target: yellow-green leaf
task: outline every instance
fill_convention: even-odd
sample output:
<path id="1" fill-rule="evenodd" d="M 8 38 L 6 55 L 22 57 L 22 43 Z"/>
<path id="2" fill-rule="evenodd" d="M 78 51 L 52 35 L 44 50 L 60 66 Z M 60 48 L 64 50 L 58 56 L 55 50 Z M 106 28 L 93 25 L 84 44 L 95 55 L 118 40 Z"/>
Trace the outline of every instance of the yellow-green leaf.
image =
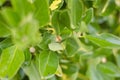
<path id="1" fill-rule="evenodd" d="M 0 60 L 0 78 L 9 78 L 9 79 L 13 77 L 17 72 L 20 68 L 24 61 L 24 55 L 23 51 L 19 50 L 16 46 L 12 46 L 12 47 L 7 48 L 3 50 Z"/>

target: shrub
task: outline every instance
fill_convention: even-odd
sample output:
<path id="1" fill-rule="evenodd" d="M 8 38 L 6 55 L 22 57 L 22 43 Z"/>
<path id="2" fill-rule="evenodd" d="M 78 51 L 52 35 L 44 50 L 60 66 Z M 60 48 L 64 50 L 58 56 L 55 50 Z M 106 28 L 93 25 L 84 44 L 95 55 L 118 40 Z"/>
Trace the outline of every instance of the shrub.
<path id="1" fill-rule="evenodd" d="M 0 0 L 0 79 L 3 80 L 120 80 L 120 37 L 119 39 L 120 33 L 120 0 Z"/>

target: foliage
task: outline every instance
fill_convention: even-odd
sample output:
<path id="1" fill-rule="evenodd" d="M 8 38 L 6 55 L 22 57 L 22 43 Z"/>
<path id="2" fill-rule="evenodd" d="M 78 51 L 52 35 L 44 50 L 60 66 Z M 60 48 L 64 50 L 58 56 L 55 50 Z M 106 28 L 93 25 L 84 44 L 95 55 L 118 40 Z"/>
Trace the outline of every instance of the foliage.
<path id="1" fill-rule="evenodd" d="M 120 0 L 0 0 L 0 80 L 120 80 L 120 23 Z"/>

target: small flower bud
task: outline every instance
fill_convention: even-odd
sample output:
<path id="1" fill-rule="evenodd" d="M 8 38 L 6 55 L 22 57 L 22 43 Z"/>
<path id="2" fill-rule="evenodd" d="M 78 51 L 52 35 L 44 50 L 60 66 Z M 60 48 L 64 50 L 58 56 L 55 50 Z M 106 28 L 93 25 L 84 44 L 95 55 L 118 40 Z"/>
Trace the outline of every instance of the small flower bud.
<path id="1" fill-rule="evenodd" d="M 105 63 L 107 62 L 107 60 L 104 56 L 104 58 L 102 58 L 102 62 Z"/>
<path id="2" fill-rule="evenodd" d="M 62 40 L 61 36 L 56 36 L 56 42 L 61 42 Z"/>
<path id="3" fill-rule="evenodd" d="M 30 47 L 29 51 L 32 53 L 36 52 L 35 51 L 35 48 L 34 47 Z"/>

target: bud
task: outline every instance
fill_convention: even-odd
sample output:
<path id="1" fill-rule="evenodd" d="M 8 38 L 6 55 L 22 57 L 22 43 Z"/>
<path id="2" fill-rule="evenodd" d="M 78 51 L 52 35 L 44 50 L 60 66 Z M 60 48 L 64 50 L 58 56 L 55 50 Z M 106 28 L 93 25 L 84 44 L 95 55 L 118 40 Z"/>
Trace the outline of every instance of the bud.
<path id="1" fill-rule="evenodd" d="M 30 47 L 29 51 L 32 53 L 36 53 L 34 52 L 36 51 L 34 47 Z"/>
<path id="2" fill-rule="evenodd" d="M 107 61 L 107 60 L 104 56 L 102 59 L 103 64 L 104 63 L 108 62 Z"/>
<path id="3" fill-rule="evenodd" d="M 62 40 L 61 36 L 56 36 L 56 42 L 61 42 Z"/>

